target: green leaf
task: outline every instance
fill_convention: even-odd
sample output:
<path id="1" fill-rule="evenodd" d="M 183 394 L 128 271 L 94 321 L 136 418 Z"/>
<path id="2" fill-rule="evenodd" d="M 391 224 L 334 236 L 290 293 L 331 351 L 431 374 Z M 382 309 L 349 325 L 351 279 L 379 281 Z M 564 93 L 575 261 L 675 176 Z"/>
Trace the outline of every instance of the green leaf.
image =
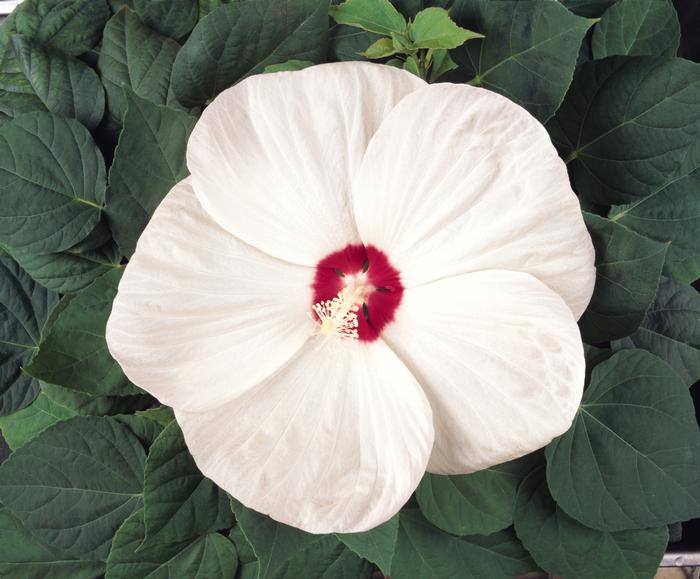
<path id="1" fill-rule="evenodd" d="M 370 577 L 370 564 L 357 556 L 334 536 L 330 535 L 320 535 L 315 542 L 286 561 L 283 566 L 272 573 L 266 575 L 259 571 L 259 577 L 268 577 L 276 579 L 297 579 L 302 576 L 311 579 L 352 579 Z"/>
<path id="2" fill-rule="evenodd" d="M 198 4 L 199 8 L 199 19 L 203 18 L 216 9 L 232 0 L 199 0 Z"/>
<path id="3" fill-rule="evenodd" d="M 329 36 L 329 56 L 331 61 L 347 61 L 366 60 L 362 53 L 372 44 L 381 38 L 379 35 L 349 26 L 337 24 L 330 29 Z"/>
<path id="4" fill-rule="evenodd" d="M 98 76 L 87 64 L 75 58 L 54 50 L 45 50 L 23 37 L 16 34 L 13 38 L 13 45 L 16 57 L 34 91 L 48 110 L 58 115 L 75 118 L 89 129 L 94 129 L 103 118 L 105 101 L 104 90 Z"/>
<path id="5" fill-rule="evenodd" d="M 435 82 L 442 76 L 448 72 L 459 67 L 452 59 L 448 51 L 446 50 L 436 50 L 433 55 L 432 63 L 430 71 L 430 76 L 429 78 L 430 82 Z"/>
<path id="6" fill-rule="evenodd" d="M 156 542 L 175 542 L 187 540 L 204 533 L 218 530 L 232 526 L 234 522 L 228 496 L 212 482 L 201 474 L 188 450 L 177 422 L 172 421 L 159 435 L 151 447 L 146 464 L 144 498 L 145 533 L 146 539 Z"/>
<path id="7" fill-rule="evenodd" d="M 329 14 L 338 23 L 360 28 L 370 32 L 389 36 L 392 32 L 402 34 L 406 32 L 407 24 L 406 20 L 388 0 L 348 0 L 339 5 L 330 7 Z"/>
<path id="8" fill-rule="evenodd" d="M 185 113 L 154 104 L 135 95 L 132 91 L 125 90 L 128 107 L 124 120 L 124 126 L 110 171 L 107 195 L 107 216 L 109 224 L 122 255 L 132 256 L 137 241 L 158 205 L 174 185 L 188 175 L 185 157 L 187 141 L 197 119 Z"/>
<path id="9" fill-rule="evenodd" d="M 48 48 L 53 48 L 70 55 L 80 55 L 96 45 L 102 36 L 102 30 L 110 15 L 109 6 L 105 0 L 24 0 L 16 11 L 15 25 L 17 32 Z"/>
<path id="10" fill-rule="evenodd" d="M 136 416 L 143 417 L 155 422 L 164 428 L 171 424 L 175 419 L 175 417 L 172 408 L 163 405 L 134 412 Z"/>
<path id="11" fill-rule="evenodd" d="M 486 537 L 480 536 L 457 538 L 443 532 L 429 524 L 417 510 L 402 510 L 399 516 L 400 523 L 399 534 L 391 575 L 392 579 L 453 579 L 457 577 L 477 577 L 481 579 L 511 579 L 516 575 L 524 574 L 536 567 L 511 530 L 503 531 Z"/>
<path id="12" fill-rule="evenodd" d="M 397 52 L 409 54 L 414 51 L 414 49 L 410 40 L 406 35 L 397 33 L 391 33 L 392 43 Z"/>
<path id="13" fill-rule="evenodd" d="M 584 351 L 586 366 L 585 388 L 589 385 L 593 368 L 594 368 L 599 364 L 609 359 L 614 353 L 610 348 L 600 348 L 586 344 L 584 344 Z"/>
<path id="14" fill-rule="evenodd" d="M 229 538 L 234 544 L 238 554 L 239 564 L 239 568 L 236 579 L 257 579 L 259 572 L 259 563 L 251 546 L 240 527 L 236 526 L 229 532 Z"/>
<path id="15" fill-rule="evenodd" d="M 259 0 L 255 2 L 238 1 L 220 7 L 199 22 L 177 56 L 173 69 L 173 90 L 182 104 L 188 106 L 195 106 L 203 104 L 244 77 L 261 72 L 270 64 L 282 63 L 292 59 L 321 62 L 325 54 L 328 28 L 328 0 Z"/>
<path id="16" fill-rule="evenodd" d="M 97 66 L 105 86 L 109 113 L 115 120 L 122 122 L 128 104 L 122 87 L 129 87 L 139 96 L 158 104 L 180 107 L 171 89 L 171 79 L 174 61 L 180 48 L 179 44 L 172 39 L 164 37 L 147 27 L 127 8 L 123 8 L 110 19 L 105 28 L 103 41 Z"/>
<path id="17" fill-rule="evenodd" d="M 512 524 L 516 493 L 521 481 L 541 459 L 541 454 L 534 454 L 470 474 L 445 476 L 426 473 L 423 478 L 416 492 L 416 497 L 422 513 L 432 524 L 445 531 L 455 535 L 490 534 L 506 528 Z"/>
<path id="18" fill-rule="evenodd" d="M 418 62 L 415 57 L 409 56 L 404 62 L 403 69 L 417 76 L 422 78 Z"/>
<path id="19" fill-rule="evenodd" d="M 138 395 L 130 396 L 109 396 L 97 397 L 55 385 L 43 383 L 41 387 L 43 393 L 47 395 L 52 401 L 73 411 L 80 415 L 113 415 L 124 413 L 134 412 L 138 415 L 140 410 L 152 404 L 152 398 Z"/>
<path id="20" fill-rule="evenodd" d="M 391 2 L 401 14 L 405 15 L 406 17 L 413 18 L 422 10 L 428 7 L 441 7 L 447 9 L 453 4 L 454 0 L 391 0 Z"/>
<path id="21" fill-rule="evenodd" d="M 610 7 L 615 4 L 619 0 L 558 0 L 573 13 L 590 18 L 596 18 L 601 17 L 604 12 Z"/>
<path id="22" fill-rule="evenodd" d="M 221 534 L 209 533 L 184 542 L 155 544 L 144 540 L 145 530 L 143 509 L 140 509 L 127 519 L 116 533 L 107 562 L 106 579 L 167 579 L 172 578 L 205 579 L 233 578 L 237 568 L 237 556 L 233 543 Z"/>
<path id="23" fill-rule="evenodd" d="M 15 451 L 42 432 L 47 428 L 60 421 L 74 417 L 78 413 L 60 405 L 41 392 L 33 402 L 25 408 L 8 416 L 0 417 L 0 429 L 9 447 Z"/>
<path id="24" fill-rule="evenodd" d="M 0 507 L 0 535 L 2 539 L 0 543 L 0 577 L 14 577 L 25 579 L 98 579 L 104 575 L 104 564 L 97 562 L 91 562 L 72 559 L 45 545 L 23 527 L 19 521 L 5 508 Z"/>
<path id="25" fill-rule="evenodd" d="M 35 253 L 49 253 L 65 250 L 85 239 L 98 223 L 105 195 L 105 167 L 103 158 L 87 129 L 77 121 L 48 113 L 34 112 L 0 125 L 0 197 L 4 213 L 0 217 L 0 243 L 6 244 L 12 249 Z"/>
<path id="26" fill-rule="evenodd" d="M 561 508 L 570 516 L 589 527 L 610 531 L 645 528 L 686 520 L 700 515 L 700 436 L 688 388 L 672 369 L 661 359 L 643 350 L 622 351 L 594 368 L 590 385 L 584 393 L 582 404 L 569 431 L 546 446 L 547 479 L 551 493 Z"/>
<path id="27" fill-rule="evenodd" d="M 0 416 L 7 415 L 27 406 L 34 400 L 39 391 L 39 385 L 32 377 L 22 372 L 22 368 L 28 364 L 39 346 L 41 328 L 57 298 L 54 294 L 39 286 L 9 257 L 0 256 L 0 326 L 2 330 L 0 337 Z"/>
<path id="28" fill-rule="evenodd" d="M 700 380 L 700 305 L 700 295 L 692 286 L 681 284 L 666 278 L 662 278 L 654 303 L 646 314 L 638 330 L 628 337 L 612 343 L 615 350 L 638 348 L 646 350 L 664 359 L 689 386 Z"/>
<path id="29" fill-rule="evenodd" d="M 676 56 L 680 40 L 680 27 L 676 10 L 670 0 L 620 0 L 608 9 L 594 28 L 592 40 L 593 58 L 600 59 L 616 55 L 625 55 Z"/>
<path id="30" fill-rule="evenodd" d="M 276 64 L 269 65 L 265 67 L 264 72 L 266 73 L 270 73 L 288 71 L 297 71 L 314 65 L 315 63 L 311 61 L 303 60 L 292 59 L 284 63 Z"/>
<path id="31" fill-rule="evenodd" d="M 639 235 L 619 224 L 594 214 L 584 213 L 584 220 L 591 236 L 596 253 L 596 282 L 591 302 L 579 321 L 584 341 L 594 344 L 627 336 L 638 328 L 654 298 L 658 286 L 667 246 Z"/>
<path id="32" fill-rule="evenodd" d="M 150 449 L 151 446 L 163 430 L 164 426 L 157 421 L 153 420 L 143 413 L 135 414 L 118 414 L 113 416 L 114 419 L 127 426 L 130 430 L 139 440 L 146 449 Z"/>
<path id="33" fill-rule="evenodd" d="M 484 37 L 484 35 L 459 27 L 450 17 L 445 8 L 431 7 L 420 11 L 409 25 L 409 35 L 415 48 L 438 49 L 454 49 L 471 39 Z"/>
<path id="34" fill-rule="evenodd" d="M 391 38 L 387 37 L 383 37 L 378 39 L 368 47 L 365 51 L 361 53 L 365 58 L 374 59 L 384 58 L 396 54 L 397 50 Z"/>
<path id="35" fill-rule="evenodd" d="M 11 250 L 11 255 L 32 277 L 38 283 L 50 290 L 59 293 L 72 293 L 82 290 L 100 276 L 120 266 L 120 255 L 108 229 L 103 220 L 98 225 L 84 240 L 63 252 L 36 255 L 26 252 Z"/>
<path id="36" fill-rule="evenodd" d="M 311 579 L 354 579 L 368 575 L 368 564 L 357 556 L 333 535 L 314 535 L 280 523 L 245 507 L 233 499 L 231 505 L 240 528 L 258 558 L 257 579 L 296 579 L 301 576 Z"/>
<path id="37" fill-rule="evenodd" d="M 161 422 L 166 418 L 173 419 L 172 412 L 169 408 L 163 407 L 141 411 L 137 410 L 148 402 L 141 396 L 123 397 L 92 397 L 54 385 L 42 384 L 40 393 L 31 405 L 6 417 L 0 417 L 0 429 L 10 448 L 15 450 L 57 422 L 79 415 L 100 415 L 113 414 L 115 419 L 127 425 L 144 445 L 150 445 L 165 425 Z M 136 414 L 119 415 L 120 412 L 130 412 L 136 410 Z"/>
<path id="38" fill-rule="evenodd" d="M 487 37 L 466 44 L 451 54 L 471 80 L 471 84 L 478 85 L 502 94 L 525 108 L 543 123 L 552 116 L 562 101 L 572 79 L 581 43 L 591 24 L 589 20 L 574 15 L 557 2 L 546 0 L 457 0 L 449 12 L 460 26 L 483 33 Z"/>
<path id="39" fill-rule="evenodd" d="M 35 93 L 16 59 L 11 42 L 11 36 L 12 32 L 10 28 L 0 27 L 0 124 L 21 114 L 37 111 L 46 111 L 46 107 Z"/>
<path id="40" fill-rule="evenodd" d="M 239 563 L 249 563 L 257 560 L 255 553 L 240 527 L 241 526 L 234 526 L 229 533 L 229 538 L 234 544 L 238 553 Z"/>
<path id="41" fill-rule="evenodd" d="M 339 540 L 360 557 L 377 565 L 384 575 L 390 575 L 398 535 L 399 517 L 396 515 L 386 522 L 371 530 L 359 533 L 335 534 Z"/>
<path id="42" fill-rule="evenodd" d="M 52 547 L 63 551 L 68 555 L 87 560 L 102 560 L 106 558 L 113 535 L 124 519 L 138 507 L 141 499 L 145 453 L 138 439 L 124 426 L 109 418 L 77 417 L 54 425 L 13 453 L 0 467 L 0 501 L 37 537 Z"/>
<path id="43" fill-rule="evenodd" d="M 189 34 L 197 22 L 199 15 L 199 7 L 198 0 L 133 0 L 133 7 L 141 19 L 146 25 L 167 37 L 171 37 L 179 40 Z"/>
<path id="44" fill-rule="evenodd" d="M 569 92 L 549 129 L 555 142 L 570 164 L 577 192 L 588 201 L 602 205 L 618 205 L 636 202 L 657 194 L 670 185 L 700 167 L 700 64 L 677 58 L 649 57 L 613 57 L 587 63 L 579 67 Z"/>
<path id="45" fill-rule="evenodd" d="M 112 417 L 121 423 L 126 425 L 141 442 L 146 449 L 150 450 L 155 441 L 167 425 L 174 421 L 174 416 L 171 408 L 161 406 L 160 407 L 137 411 L 133 414 L 116 414 Z"/>
<path id="46" fill-rule="evenodd" d="M 231 508 L 235 514 L 236 520 L 246 539 L 250 544 L 260 564 L 260 579 L 274 576 L 274 573 L 298 552 L 305 550 L 318 540 L 319 536 L 311 534 L 275 521 L 266 516 L 245 507 L 237 501 L 231 500 Z"/>
<path id="47" fill-rule="evenodd" d="M 116 13 L 120 10 L 125 6 L 133 10 L 134 6 L 134 0 L 108 0 L 109 5 L 112 13 Z"/>
<path id="48" fill-rule="evenodd" d="M 526 477 L 518 492 L 515 525 L 516 532 L 539 566 L 551 574 L 565 578 L 586 579 L 599 579 L 603 577 L 614 577 L 618 579 L 647 579 L 654 576 L 668 542 L 668 529 L 664 526 L 648 529 L 620 531 L 614 533 L 590 529 L 570 517 L 557 506 L 548 491 L 543 468 Z"/>
<path id="49" fill-rule="evenodd" d="M 43 381 L 97 396 L 134 394 L 142 392 L 130 383 L 109 353 L 105 339 L 105 329 L 122 271 L 116 270 L 106 274 L 75 296 L 65 309 L 60 314 L 47 336 L 42 339 L 38 353 L 26 370 L 31 375 Z"/>
<path id="50" fill-rule="evenodd" d="M 664 265 L 664 274 L 684 282 L 691 282 L 700 277 L 700 236 L 696 235 L 700 227 L 700 198 L 697 194 L 700 184 L 700 166 L 691 172 L 667 183 L 643 197 L 629 204 L 611 207 L 609 218 L 647 237 L 670 244 Z"/>

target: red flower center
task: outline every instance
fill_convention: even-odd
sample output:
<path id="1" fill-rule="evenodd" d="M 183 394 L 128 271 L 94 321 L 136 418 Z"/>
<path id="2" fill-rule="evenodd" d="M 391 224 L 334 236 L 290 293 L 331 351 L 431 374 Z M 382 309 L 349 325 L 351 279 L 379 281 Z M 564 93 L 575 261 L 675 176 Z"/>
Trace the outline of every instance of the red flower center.
<path id="1" fill-rule="evenodd" d="M 357 297 L 357 336 L 359 340 L 368 341 L 376 340 L 384 327 L 394 319 L 396 310 L 401 302 L 404 288 L 398 270 L 393 267 L 384 253 L 372 245 L 366 246 L 357 244 L 347 246 L 341 250 L 328 255 L 318 262 L 312 286 L 314 304 L 332 300 L 341 292 L 345 291 L 349 294 Z"/>

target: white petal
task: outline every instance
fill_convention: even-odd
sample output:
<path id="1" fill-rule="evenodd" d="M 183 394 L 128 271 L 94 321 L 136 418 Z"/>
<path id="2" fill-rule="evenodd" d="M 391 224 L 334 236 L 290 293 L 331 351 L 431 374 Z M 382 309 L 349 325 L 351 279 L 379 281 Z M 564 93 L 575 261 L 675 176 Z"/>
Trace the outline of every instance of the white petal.
<path id="1" fill-rule="evenodd" d="M 167 405 L 194 410 L 210 408 L 245 391 L 278 369 L 304 344 L 313 325 L 307 314 L 310 308 L 313 270 L 278 260 L 240 241 L 216 224 L 201 207 L 187 179 L 174 187 L 157 209 L 141 237 L 123 276 L 107 327 L 107 343 L 112 354 L 132 381 Z"/>
<path id="2" fill-rule="evenodd" d="M 502 269 L 529 272 L 563 296 L 578 319 L 591 298 L 595 277 L 593 246 L 582 219 L 579 203 L 571 188 L 564 163 L 559 158 L 543 126 L 522 108 L 496 93 L 465 85 L 437 84 L 411 94 L 395 107 L 371 141 L 353 188 L 356 219 L 362 240 L 386 252 L 409 287 L 451 275 L 486 269 Z"/>
<path id="3" fill-rule="evenodd" d="M 367 63 L 354 62 L 319 65 L 299 71 L 252 76 L 220 94 L 204 112 L 188 143 L 187 160 L 197 195 L 205 208 L 217 222 L 243 240 L 277 257 L 296 263 L 313 265 L 326 254 L 358 241 L 348 195 L 351 179 L 359 166 L 369 141 L 383 119 L 400 99 L 426 84 L 409 73 L 391 67 Z"/>
<path id="4" fill-rule="evenodd" d="M 396 321 L 385 329 L 382 336 L 414 374 L 426 392 L 432 408 L 435 428 L 435 445 L 427 470 L 440 474 L 461 474 L 483 469 L 523 455 L 540 448 L 569 428 L 582 396 L 585 367 L 582 344 L 578 328 L 570 310 L 560 296 L 528 274 L 495 270 L 466 274 L 406 290 Z"/>
<path id="5" fill-rule="evenodd" d="M 204 474 L 247 506 L 278 521 L 315 533 L 364 531 L 385 522 L 407 501 L 423 475 L 433 442 L 433 431 L 430 408 L 423 392 L 407 369 L 381 340 L 371 343 L 348 340 L 313 338 L 291 362 L 255 389 L 216 409 L 205 413 L 175 412 L 194 460 Z"/>

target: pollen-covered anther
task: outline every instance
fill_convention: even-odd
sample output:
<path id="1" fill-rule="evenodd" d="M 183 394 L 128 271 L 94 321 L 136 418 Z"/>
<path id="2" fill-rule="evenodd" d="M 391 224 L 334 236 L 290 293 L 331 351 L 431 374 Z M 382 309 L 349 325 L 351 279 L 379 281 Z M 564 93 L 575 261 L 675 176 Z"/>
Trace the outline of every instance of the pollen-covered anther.
<path id="1" fill-rule="evenodd" d="M 310 335 L 333 335 L 345 339 L 358 339 L 358 320 L 357 313 L 361 300 L 361 288 L 356 288 L 354 291 L 344 287 L 333 299 L 323 301 L 313 304 L 312 308 L 311 317 L 316 326 L 312 331 Z"/>

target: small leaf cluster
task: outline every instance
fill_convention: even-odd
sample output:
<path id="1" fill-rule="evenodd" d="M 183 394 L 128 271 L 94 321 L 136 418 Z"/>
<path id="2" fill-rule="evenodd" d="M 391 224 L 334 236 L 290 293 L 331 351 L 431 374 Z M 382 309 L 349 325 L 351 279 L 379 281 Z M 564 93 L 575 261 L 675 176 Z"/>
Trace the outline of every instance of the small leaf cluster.
<path id="1" fill-rule="evenodd" d="M 700 516 L 700 439 L 689 388 L 700 379 L 700 296 L 692 284 L 700 277 L 700 64 L 676 56 L 681 34 L 671 0 L 349 0 L 341 5 L 322 0 L 27 0 L 0 27 L 0 473 L 0 576 L 67 578 L 117 577 L 300 578 L 369 578 L 377 570 L 395 579 L 471 577 L 505 579 L 539 569 L 567 579 L 651 579 L 668 540 L 667 525 Z M 315 63 L 369 58 L 384 60 L 433 81 L 441 77 L 494 91 L 521 105 L 544 124 L 567 167 L 596 251 L 597 278 L 592 301 L 579 323 L 586 347 L 587 386 L 572 427 L 541 451 L 473 474 L 454 476 L 425 475 L 412 500 L 391 520 L 370 532 L 348 535 L 308 535 L 245 508 L 200 474 L 171 412 L 130 382 L 106 349 L 105 327 L 120 278 L 151 215 L 169 189 L 188 174 L 185 159 L 187 139 L 203 108 L 223 90 L 251 74 L 300 69 Z"/>
<path id="2" fill-rule="evenodd" d="M 457 25 L 444 8 L 433 6 L 422 9 L 411 19 L 407 20 L 389 0 L 346 0 L 343 4 L 330 7 L 330 14 L 337 23 L 362 29 L 381 36 L 360 54 L 369 59 L 388 59 L 386 63 L 406 70 L 426 80 L 434 81 L 457 66 L 450 57 L 449 50 L 457 48 L 470 39 L 483 38 L 482 34 L 468 30 Z"/>

